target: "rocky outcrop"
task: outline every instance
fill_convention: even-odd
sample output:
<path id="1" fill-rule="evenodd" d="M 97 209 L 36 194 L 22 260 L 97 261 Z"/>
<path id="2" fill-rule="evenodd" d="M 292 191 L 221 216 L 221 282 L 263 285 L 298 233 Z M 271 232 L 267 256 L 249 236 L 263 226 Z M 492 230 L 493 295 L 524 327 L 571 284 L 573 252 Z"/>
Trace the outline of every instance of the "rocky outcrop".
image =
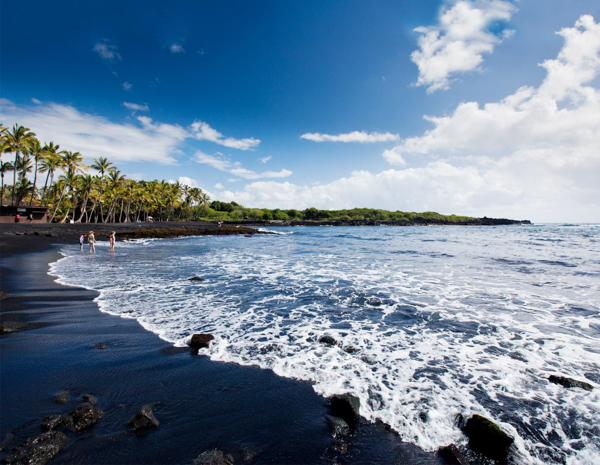
<path id="1" fill-rule="evenodd" d="M 206 451 L 201 454 L 193 461 L 192 465 L 233 465 L 234 463 L 233 457 L 229 454 L 225 455 L 222 451 L 218 450 L 214 450 L 210 451 Z"/>
<path id="2" fill-rule="evenodd" d="M 469 461 L 460 450 L 456 445 L 452 444 L 451 445 L 442 447 L 438 449 L 437 453 L 447 464 L 454 465 L 468 465 Z"/>
<path id="3" fill-rule="evenodd" d="M 462 429 L 469 439 L 469 446 L 472 450 L 500 463 L 505 463 L 511 446 L 515 440 L 499 428 L 496 424 L 484 417 L 479 415 L 473 415 Z"/>
<path id="4" fill-rule="evenodd" d="M 55 397 L 54 402 L 59 403 L 67 403 L 70 399 L 70 395 L 69 391 L 65 391 L 62 391 Z"/>
<path id="5" fill-rule="evenodd" d="M 588 391 L 592 391 L 593 387 L 591 384 L 581 381 L 576 380 L 571 378 L 560 376 L 552 375 L 547 379 L 552 383 L 562 385 L 563 387 L 570 388 L 580 388 Z"/>
<path id="6" fill-rule="evenodd" d="M 51 431 L 29 439 L 24 443 L 17 447 L 15 453 L 4 459 L 6 464 L 13 465 L 43 465 L 58 455 L 67 443 L 67 438 L 65 434 L 55 431 Z"/>
<path id="7" fill-rule="evenodd" d="M 65 419 L 65 424 L 74 432 L 78 432 L 91 426 L 104 416 L 104 412 L 97 408 L 97 406 L 89 402 L 83 402 L 74 409 Z"/>
<path id="8" fill-rule="evenodd" d="M 189 278 L 189 281 L 196 282 L 201 282 L 205 281 L 205 279 L 200 277 L 194 276 L 196 277 Z"/>
<path id="9" fill-rule="evenodd" d="M 341 418 L 350 425 L 354 423 L 358 420 L 360 413 L 360 402 L 359 398 L 351 394 L 348 393 L 340 395 L 336 395 L 330 398 L 332 415 Z"/>
<path id="10" fill-rule="evenodd" d="M 192 349 L 197 350 L 204 348 L 209 348 L 210 341 L 214 340 L 214 336 L 211 334 L 194 334 L 191 339 L 189 345 Z"/>
<path id="11" fill-rule="evenodd" d="M 318 340 L 318 342 L 324 344 L 332 346 L 337 346 L 338 344 L 337 340 L 331 336 L 329 335 L 322 335 Z"/>
<path id="12" fill-rule="evenodd" d="M 82 398 L 84 402 L 88 402 L 94 405 L 98 404 L 97 403 L 97 398 L 94 396 L 90 394 L 84 394 L 82 397 Z"/>
<path id="13" fill-rule="evenodd" d="M 154 415 L 154 414 L 150 405 L 146 405 L 139 410 L 127 423 L 127 425 L 137 431 L 137 430 L 149 428 L 155 428 L 159 426 L 159 422 Z"/>
<path id="14" fill-rule="evenodd" d="M 344 435 L 348 435 L 350 432 L 350 427 L 348 423 L 344 419 L 330 415 L 326 415 L 326 420 L 332 432 L 335 436 Z"/>
<path id="15" fill-rule="evenodd" d="M 44 418 L 41 424 L 42 429 L 47 431 L 54 430 L 60 426 L 64 421 L 63 417 L 60 415 L 49 415 Z"/>

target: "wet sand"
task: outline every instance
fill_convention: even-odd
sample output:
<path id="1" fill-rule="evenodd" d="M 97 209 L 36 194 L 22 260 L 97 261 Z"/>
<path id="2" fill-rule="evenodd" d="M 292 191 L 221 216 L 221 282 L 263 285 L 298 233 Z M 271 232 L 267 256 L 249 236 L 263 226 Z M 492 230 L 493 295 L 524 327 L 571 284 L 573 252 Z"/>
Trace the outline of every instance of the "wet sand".
<path id="1" fill-rule="evenodd" d="M 330 410 L 325 399 L 315 394 L 309 383 L 281 378 L 267 370 L 215 362 L 184 349 L 177 349 L 145 330 L 135 321 L 101 313 L 93 301 L 97 293 L 79 288 L 59 285 L 48 274 L 48 264 L 60 258 L 58 244 L 78 241 L 77 229 L 103 231 L 98 225 L 33 225 L 5 227 L 0 237 L 1 263 L 1 288 L 9 297 L 0 302 L 2 321 L 18 321 L 31 324 L 28 329 L 0 336 L 0 402 L 2 413 L 0 420 L 0 442 L 10 433 L 15 436 L 0 454 L 0 459 L 9 455 L 11 448 L 42 432 L 39 424 L 46 415 L 68 413 L 81 403 L 83 394 L 94 394 L 105 415 L 97 424 L 79 433 L 66 432 L 69 439 L 67 446 L 51 463 L 89 464 L 190 464 L 200 452 L 217 448 L 233 456 L 236 464 L 444 464 L 438 457 L 403 442 L 383 425 L 360 422 L 352 436 L 333 438 L 325 419 Z M 139 435 L 129 430 L 125 423 L 143 406 L 151 403 L 161 426 Z M 72 397 L 67 404 L 54 403 L 55 395 L 67 389 Z M 54 236 L 27 234 L 37 232 L 47 231 Z M 159 228 L 173 223 L 154 224 Z M 117 230 L 112 224 L 105 231 Z M 106 349 L 94 348 L 105 343 Z"/>

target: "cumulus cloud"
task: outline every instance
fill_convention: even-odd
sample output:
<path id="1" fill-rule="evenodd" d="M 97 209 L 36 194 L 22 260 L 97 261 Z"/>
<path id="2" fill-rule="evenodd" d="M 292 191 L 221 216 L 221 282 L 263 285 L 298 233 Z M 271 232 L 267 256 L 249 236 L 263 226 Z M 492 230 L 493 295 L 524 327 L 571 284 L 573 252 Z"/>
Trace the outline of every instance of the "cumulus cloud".
<path id="1" fill-rule="evenodd" d="M 137 111 L 148 112 L 150 107 L 146 104 L 139 104 L 128 102 L 123 102 L 123 106 L 124 106 L 128 109 L 135 112 Z"/>
<path id="2" fill-rule="evenodd" d="M 392 164 L 398 161 L 397 157 L 414 154 L 479 155 L 503 156 L 546 153 L 546 160 L 554 159 L 558 164 L 568 164 L 597 158 L 595 147 L 600 143 L 600 92 L 595 88 L 587 85 L 600 73 L 600 27 L 590 15 L 580 17 L 574 28 L 565 28 L 558 33 L 565 39 L 565 44 L 556 59 L 548 60 L 541 64 L 548 72 L 539 87 L 523 87 L 499 102 L 489 103 L 481 106 L 476 102 L 462 102 L 450 116 L 424 118 L 435 126 L 421 136 L 404 139 L 400 144 L 384 153 L 385 159 Z"/>
<path id="3" fill-rule="evenodd" d="M 593 86 L 600 74 L 600 27 L 590 15 L 580 17 L 574 27 L 559 31 L 565 42 L 557 58 L 542 62 L 547 74 L 538 87 L 523 87 L 500 101 L 480 106 L 476 101 L 459 104 L 453 114 L 443 117 L 425 117 L 434 127 L 422 135 L 401 140 L 397 146 L 384 152 L 384 156 L 391 164 L 405 164 L 404 157 L 418 156 L 422 166 L 402 169 L 391 169 L 378 173 L 357 170 L 349 176 L 330 183 L 314 186 L 299 185 L 287 182 L 254 182 L 237 191 L 227 190 L 219 193 L 219 198 L 226 201 L 235 200 L 247 206 L 298 208 L 313 206 L 321 208 L 345 208 L 359 206 L 418 211 L 430 210 L 479 216 L 483 215 L 531 219 L 535 221 L 600 221 L 600 151 L 600 90 Z"/>
<path id="4" fill-rule="evenodd" d="M 251 180 L 255 179 L 274 178 L 282 178 L 287 177 L 293 174 L 290 170 L 283 169 L 279 171 L 271 171 L 257 172 L 249 170 L 243 167 L 240 162 L 233 162 L 226 158 L 221 154 L 213 155 L 208 155 L 198 150 L 195 157 L 196 161 L 201 164 L 205 164 L 218 170 L 226 172 L 242 178 Z"/>
<path id="5" fill-rule="evenodd" d="M 414 30 L 420 34 L 418 41 L 418 49 L 411 54 L 411 58 L 420 71 L 416 86 L 427 86 L 427 92 L 431 93 L 437 90 L 448 90 L 452 75 L 478 70 L 483 60 L 483 55 L 492 53 L 496 45 L 514 32 L 505 28 L 498 32 L 490 30 L 490 25 L 508 22 L 516 8 L 512 2 L 507 0 L 460 0 L 451 5 L 446 6 L 440 11 L 439 24 L 427 27 L 419 27 Z"/>
<path id="6" fill-rule="evenodd" d="M 354 142 L 361 143 L 369 143 L 392 142 L 399 140 L 399 136 L 388 132 L 384 133 L 373 132 L 369 133 L 362 131 L 354 131 L 352 132 L 343 134 L 333 135 L 317 133 L 306 133 L 300 136 L 301 138 L 315 142 L 337 142 L 350 143 Z"/>
<path id="7" fill-rule="evenodd" d="M 183 185 L 184 185 L 191 187 L 199 187 L 199 185 L 198 181 L 192 178 L 186 176 L 182 176 L 178 178 L 178 182 Z M 173 183 L 176 181 L 170 181 L 169 182 Z"/>
<path id="8" fill-rule="evenodd" d="M 218 183 L 214 185 L 214 188 L 218 190 L 224 189 L 224 188 L 223 184 L 219 183 Z"/>
<path id="9" fill-rule="evenodd" d="M 185 50 L 182 45 L 175 43 L 169 47 L 170 52 L 174 54 L 186 53 L 185 52 Z"/>
<path id="10" fill-rule="evenodd" d="M 266 163 L 273 158 L 271 157 L 273 156 L 267 156 L 260 158 L 257 160 L 264 164 L 265 163 Z"/>
<path id="11" fill-rule="evenodd" d="M 226 147 L 242 150 L 251 150 L 257 147 L 262 142 L 258 139 L 253 138 L 237 139 L 229 137 L 225 137 L 219 132 L 205 122 L 200 121 L 196 121 L 190 125 L 190 129 L 194 135 L 195 138 L 199 140 L 207 140 Z"/>
<path id="12" fill-rule="evenodd" d="M 118 52 L 117 46 L 109 44 L 108 40 L 104 40 L 94 45 L 93 50 L 100 55 L 103 59 L 110 61 L 121 61 L 121 56 Z"/>
<path id="13" fill-rule="evenodd" d="M 55 141 L 67 150 L 80 151 L 88 161 L 100 157 L 105 157 L 115 162 L 124 161 L 139 161 L 172 164 L 176 161 L 175 156 L 179 151 L 179 146 L 189 134 L 181 126 L 153 123 L 151 119 L 146 117 L 137 117 L 138 124 L 121 124 L 112 122 L 106 118 L 82 112 L 71 106 L 48 102 L 31 106 L 19 106 L 5 99 L 0 107 L 0 120 L 8 124 L 18 123 L 32 129 L 43 142 Z"/>

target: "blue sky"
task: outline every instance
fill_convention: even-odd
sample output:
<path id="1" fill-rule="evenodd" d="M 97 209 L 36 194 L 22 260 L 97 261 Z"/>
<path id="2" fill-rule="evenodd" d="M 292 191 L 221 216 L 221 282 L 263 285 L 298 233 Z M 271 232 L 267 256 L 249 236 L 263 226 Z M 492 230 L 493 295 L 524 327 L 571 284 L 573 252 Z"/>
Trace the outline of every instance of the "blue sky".
<path id="1" fill-rule="evenodd" d="M 537 221 L 600 221 L 600 119 L 599 96 L 600 4 L 586 0 L 479 0 L 429 1 L 342 1 L 110 2 L 3 2 L 1 9 L 1 121 L 6 125 L 17 123 L 30 127 L 44 141 L 52 140 L 64 148 L 81 151 L 88 162 L 105 155 L 131 178 L 178 180 L 204 188 L 215 199 L 238 201 L 246 206 L 344 208 L 356 206 L 418 211 L 527 218 Z"/>

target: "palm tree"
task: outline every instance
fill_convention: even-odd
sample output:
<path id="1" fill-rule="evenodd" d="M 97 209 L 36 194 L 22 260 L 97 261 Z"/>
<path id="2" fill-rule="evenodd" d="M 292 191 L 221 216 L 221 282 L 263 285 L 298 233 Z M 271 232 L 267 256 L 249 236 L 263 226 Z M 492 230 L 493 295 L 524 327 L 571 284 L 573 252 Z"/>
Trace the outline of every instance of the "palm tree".
<path id="1" fill-rule="evenodd" d="M 11 132 L 8 133 L 7 141 L 10 151 L 15 153 L 15 157 L 14 166 L 16 167 L 19 165 L 20 153 L 27 153 L 27 152 L 33 141 L 36 137 L 35 133 L 31 132 L 30 129 L 22 126 L 15 124 Z M 13 184 L 12 203 L 14 204 L 16 190 L 14 187 L 16 184 L 16 178 L 17 170 L 13 170 Z"/>
<path id="2" fill-rule="evenodd" d="M 49 177 L 51 186 L 54 180 L 54 174 L 56 170 L 62 167 L 62 156 L 63 152 L 59 152 L 58 150 L 60 146 L 51 142 L 43 147 L 47 155 L 41 161 L 40 172 L 48 172 L 45 182 L 41 200 L 44 205 L 44 201 Z"/>
<path id="3" fill-rule="evenodd" d="M 72 192 L 75 188 L 78 182 L 78 177 L 74 171 L 68 170 L 64 175 L 60 176 L 57 184 L 60 186 L 60 190 L 61 192 L 60 197 L 57 203 L 50 221 L 51 222 L 53 221 L 56 215 L 64 197 L 67 192 Z M 68 217 L 72 203 L 67 206 L 67 211 L 61 223 L 64 223 Z"/>
<path id="4" fill-rule="evenodd" d="M 112 162 L 108 161 L 108 158 L 100 157 L 94 160 L 94 164 L 91 165 L 92 168 L 96 170 L 100 173 L 100 217 L 103 222 L 103 209 L 102 196 L 104 192 L 104 178 L 107 172 L 111 171 L 115 169 Z"/>
<path id="5" fill-rule="evenodd" d="M 107 214 L 106 218 L 103 219 L 103 222 L 107 221 L 112 217 L 114 223 L 115 210 L 116 204 L 120 197 L 120 188 L 125 180 L 125 176 L 123 176 L 119 170 L 114 169 L 109 172 L 108 178 L 109 180 L 108 191 L 107 193 L 111 196 L 111 201 L 109 205 L 109 210 Z"/>
<path id="6" fill-rule="evenodd" d="M 79 196 L 83 196 L 83 199 L 79 218 L 75 222 L 80 224 L 85 213 L 87 219 L 87 209 L 86 211 L 87 204 L 93 189 L 95 188 L 96 180 L 97 178 L 90 175 L 81 176 L 79 182 Z"/>
<path id="7" fill-rule="evenodd" d="M 4 186 L 4 180 L 5 174 L 6 172 L 14 170 L 14 167 L 12 163 L 8 161 L 3 163 L 0 159 L 0 170 L 1 180 L 0 201 L 0 206 L 4 205 L 3 204 Z"/>
<path id="8" fill-rule="evenodd" d="M 34 179 L 33 184 L 34 188 L 32 192 L 29 204 L 30 207 L 32 204 L 34 195 L 37 184 L 38 165 L 39 161 L 43 159 L 46 155 L 45 146 L 43 148 L 37 139 L 35 139 L 32 143 L 29 149 L 29 155 L 34 158 L 35 162 L 34 171 Z"/>
<path id="9" fill-rule="evenodd" d="M 13 190 L 16 194 L 16 198 L 17 202 L 16 205 L 19 205 L 22 199 L 26 197 L 30 192 L 34 190 L 33 184 L 24 176 L 19 177 L 19 182 L 14 186 Z M 30 163 L 30 160 L 26 160 Z"/>
<path id="10" fill-rule="evenodd" d="M 83 157 L 80 152 L 65 151 L 62 155 L 62 159 L 63 167 L 67 169 L 67 173 L 68 172 L 75 174 L 79 171 L 80 172 L 84 172 L 87 168 L 83 163 Z"/>

